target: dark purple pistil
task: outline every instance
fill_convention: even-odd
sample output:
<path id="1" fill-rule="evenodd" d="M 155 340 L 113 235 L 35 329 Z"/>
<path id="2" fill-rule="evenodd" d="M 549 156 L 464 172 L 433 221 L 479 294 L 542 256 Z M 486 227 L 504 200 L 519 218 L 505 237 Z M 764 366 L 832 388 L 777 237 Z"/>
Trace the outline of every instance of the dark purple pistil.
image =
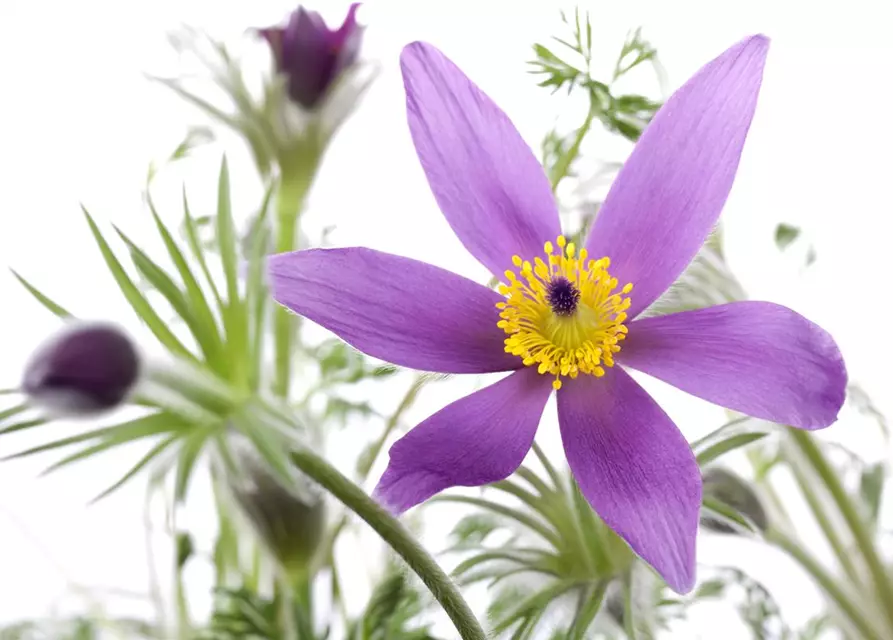
<path id="1" fill-rule="evenodd" d="M 551 280 L 547 286 L 547 299 L 552 310 L 557 316 L 569 316 L 573 315 L 577 308 L 580 297 L 580 292 L 574 284 L 564 277 L 556 277 Z"/>

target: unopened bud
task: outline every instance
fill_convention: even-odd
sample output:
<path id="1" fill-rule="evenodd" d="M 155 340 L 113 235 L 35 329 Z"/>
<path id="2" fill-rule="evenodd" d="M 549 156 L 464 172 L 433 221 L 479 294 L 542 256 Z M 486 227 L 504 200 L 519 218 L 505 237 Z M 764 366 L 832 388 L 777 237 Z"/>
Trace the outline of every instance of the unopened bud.
<path id="1" fill-rule="evenodd" d="M 272 49 L 277 71 L 286 77 L 288 96 L 307 110 L 317 107 L 339 76 L 348 68 L 355 64 L 358 58 L 364 29 L 356 22 L 356 13 L 360 3 L 353 3 L 342 25 L 336 30 L 329 29 L 319 13 L 307 10 L 300 6 L 292 13 L 286 27 L 272 27 L 259 30 Z"/>
<path id="2" fill-rule="evenodd" d="M 302 572 L 318 549 L 325 533 L 326 513 L 323 493 L 313 482 L 294 469 L 293 482 L 287 485 L 271 471 L 249 444 L 239 442 L 237 438 L 233 450 L 235 461 L 238 466 L 237 472 L 227 472 L 225 477 L 236 503 L 264 544 L 287 572 L 293 575 Z"/>
<path id="3" fill-rule="evenodd" d="M 49 411 L 65 416 L 88 416 L 112 409 L 122 404 L 139 379 L 141 366 L 138 351 L 129 336 L 116 326 L 104 323 L 72 323 L 53 336 L 36 350 L 26 367 L 21 388 L 33 403 Z"/>

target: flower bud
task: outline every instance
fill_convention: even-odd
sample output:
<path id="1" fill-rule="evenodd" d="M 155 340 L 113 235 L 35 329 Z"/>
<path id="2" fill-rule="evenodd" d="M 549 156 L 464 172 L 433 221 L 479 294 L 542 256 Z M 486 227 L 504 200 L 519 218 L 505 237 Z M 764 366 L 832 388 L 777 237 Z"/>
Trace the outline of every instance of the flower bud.
<path id="1" fill-rule="evenodd" d="M 232 440 L 232 450 L 238 470 L 228 470 L 224 476 L 237 506 L 244 515 L 260 539 L 289 575 L 295 575 L 303 571 L 320 546 L 325 533 L 326 515 L 323 492 L 295 468 L 293 475 L 293 483 L 287 486 L 269 469 L 250 444 L 239 436 Z"/>
<path id="2" fill-rule="evenodd" d="M 139 379 L 141 366 L 138 351 L 129 336 L 117 327 L 104 323 L 73 323 L 54 335 L 36 350 L 26 367 L 21 388 L 32 402 L 52 412 L 65 416 L 88 416 L 112 409 L 122 404 Z"/>
<path id="3" fill-rule="evenodd" d="M 703 474 L 703 493 L 705 497 L 712 497 L 734 509 L 746 517 L 761 531 L 765 531 L 768 526 L 768 518 L 765 510 L 754 490 L 747 481 L 727 469 L 716 467 L 710 467 Z M 709 516 L 702 516 L 701 523 L 706 529 L 719 533 L 738 533 L 738 531 L 723 522 Z"/>
<path id="4" fill-rule="evenodd" d="M 360 50 L 363 28 L 356 23 L 356 13 L 360 3 L 353 3 L 343 23 L 337 30 L 330 30 L 317 12 L 305 10 L 301 5 L 294 11 L 285 27 L 272 27 L 259 30 L 272 49 L 277 72 L 285 76 L 288 94 L 292 100 L 307 109 L 315 109 L 343 71 L 356 63 Z"/>

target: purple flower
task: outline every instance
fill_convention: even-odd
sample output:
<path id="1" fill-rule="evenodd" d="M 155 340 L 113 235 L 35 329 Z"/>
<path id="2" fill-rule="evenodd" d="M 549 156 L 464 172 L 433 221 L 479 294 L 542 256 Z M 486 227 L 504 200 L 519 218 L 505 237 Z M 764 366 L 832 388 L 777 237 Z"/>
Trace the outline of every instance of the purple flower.
<path id="1" fill-rule="evenodd" d="M 330 30 L 317 12 L 305 10 L 301 5 L 292 13 L 287 26 L 266 28 L 259 30 L 271 47 L 278 72 L 286 76 L 289 97 L 305 108 L 312 109 L 317 106 L 343 71 L 355 63 L 359 54 L 363 30 L 357 23 L 355 16 L 360 3 L 353 3 L 343 23 L 337 30 Z"/>
<path id="2" fill-rule="evenodd" d="M 52 411 L 68 416 L 92 415 L 120 406 L 138 380 L 140 372 L 140 357 L 132 341 L 123 331 L 112 325 L 101 323 L 82 324 L 78 323 L 65 328 L 38 348 L 27 365 L 22 384 L 22 390 L 34 402 Z"/>
<path id="3" fill-rule="evenodd" d="M 437 267 L 364 248 L 306 250 L 272 257 L 269 265 L 275 300 L 327 328 L 366 354 L 406 367 L 448 373 L 512 372 L 508 377 L 451 404 L 425 420 L 391 448 L 389 465 L 375 492 L 384 503 L 399 513 L 450 487 L 488 484 L 511 475 L 528 452 L 549 395 L 557 388 L 558 419 L 567 459 L 581 490 L 599 516 L 679 592 L 689 592 L 695 581 L 695 543 L 702 489 L 699 469 L 687 441 L 664 412 L 625 369 L 639 370 L 703 399 L 759 418 L 814 430 L 834 423 L 844 399 L 846 372 L 838 347 L 825 331 L 788 308 L 765 302 L 739 302 L 658 317 L 635 319 L 683 272 L 716 223 L 731 188 L 759 92 L 769 39 L 756 35 L 742 41 L 705 66 L 667 101 L 644 133 L 612 187 L 583 248 L 564 241 L 552 192 L 543 170 L 506 115 L 436 48 L 419 42 L 407 46 L 401 57 L 410 129 L 419 158 L 439 206 L 465 247 L 504 282 L 498 292 Z"/>

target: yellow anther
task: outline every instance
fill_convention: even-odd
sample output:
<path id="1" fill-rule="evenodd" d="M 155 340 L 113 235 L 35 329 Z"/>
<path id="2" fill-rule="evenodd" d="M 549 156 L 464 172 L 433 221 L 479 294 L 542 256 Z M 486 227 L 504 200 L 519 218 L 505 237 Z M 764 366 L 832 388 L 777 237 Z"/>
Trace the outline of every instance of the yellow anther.
<path id="1" fill-rule="evenodd" d="M 506 299 L 495 304 L 500 311 L 497 326 L 506 333 L 505 352 L 521 357 L 524 366 L 536 366 L 539 374 L 554 376 L 553 389 L 561 389 L 563 378 L 576 379 L 581 373 L 598 377 L 605 376 L 605 368 L 614 366 L 614 356 L 621 349 L 618 343 L 626 338 L 629 329 L 624 325 L 631 302 L 627 295 L 632 289 L 632 284 L 627 284 L 617 291 L 618 283 L 607 271 L 610 261 L 607 257 L 591 260 L 585 247 L 577 255 L 575 244 L 560 235 L 555 241 L 560 250 L 557 254 L 552 242 L 544 242 L 544 257 L 534 256 L 532 262 L 513 255 L 512 262 L 518 271 L 505 271 L 506 283 L 497 288 Z M 560 304 L 550 297 L 556 278 L 566 296 L 569 285 L 574 296 L 570 303 L 566 299 Z"/>

